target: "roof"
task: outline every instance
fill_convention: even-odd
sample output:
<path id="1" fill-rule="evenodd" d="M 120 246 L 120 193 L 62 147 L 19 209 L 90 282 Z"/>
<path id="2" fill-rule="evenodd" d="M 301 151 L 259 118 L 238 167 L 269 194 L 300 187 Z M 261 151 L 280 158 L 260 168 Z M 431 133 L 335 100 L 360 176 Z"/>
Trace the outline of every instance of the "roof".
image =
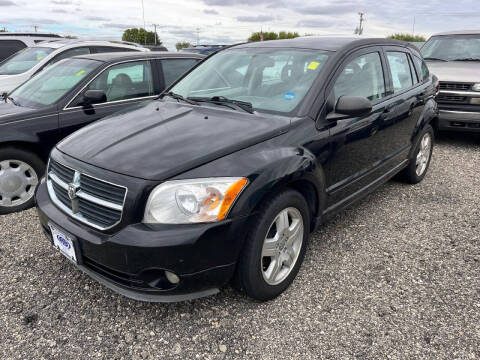
<path id="1" fill-rule="evenodd" d="M 135 48 L 142 49 L 147 49 L 143 47 L 143 46 L 131 43 L 126 43 L 117 41 L 95 40 L 66 39 L 63 38 L 59 39 L 53 39 L 49 41 L 42 42 L 36 46 L 43 47 L 49 47 L 57 49 L 66 46 L 78 44 L 78 45 L 97 46 L 114 46 Z"/>
<path id="2" fill-rule="evenodd" d="M 62 36 L 56 34 L 48 33 L 25 32 L 24 32 L 2 32 L 1 34 L 0 32 L 0 37 L 8 36 L 9 37 L 32 37 L 51 38 L 62 38 Z"/>
<path id="3" fill-rule="evenodd" d="M 206 56 L 192 53 L 172 53 L 161 51 L 157 52 L 153 51 L 151 52 L 120 52 L 104 53 L 100 53 L 85 55 L 80 55 L 73 57 L 75 58 L 90 59 L 105 62 L 115 61 L 120 60 L 124 60 L 154 58 L 189 58 L 202 59 Z"/>
<path id="4" fill-rule="evenodd" d="M 463 30 L 459 31 L 455 31 L 438 33 L 431 36 L 437 36 L 456 35 L 471 35 L 480 34 L 480 30 Z"/>
<path id="5" fill-rule="evenodd" d="M 233 47 L 236 48 L 241 48 L 245 47 L 254 48 L 258 47 L 277 48 L 291 48 L 308 49 L 330 51 L 335 51 L 367 45 L 398 45 L 413 48 L 413 46 L 407 42 L 392 39 L 378 38 L 369 38 L 358 36 L 305 36 L 292 39 L 245 43 Z"/>

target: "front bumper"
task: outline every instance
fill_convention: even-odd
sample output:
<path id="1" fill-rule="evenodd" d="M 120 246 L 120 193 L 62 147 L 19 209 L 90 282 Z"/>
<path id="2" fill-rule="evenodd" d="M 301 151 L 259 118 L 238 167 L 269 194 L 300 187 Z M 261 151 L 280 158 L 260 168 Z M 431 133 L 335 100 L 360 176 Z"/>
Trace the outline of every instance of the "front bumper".
<path id="1" fill-rule="evenodd" d="M 48 224 L 52 223 L 68 234 L 73 236 L 78 260 L 77 266 L 95 280 L 118 293 L 136 300 L 155 302 L 173 302 L 193 299 L 214 294 L 232 278 L 245 234 L 248 217 L 218 223 L 185 225 L 157 225 L 133 224 L 125 227 L 113 234 L 108 234 L 89 227 L 66 215 L 51 202 L 47 191 L 46 184 L 42 182 L 37 191 L 36 197 L 38 213 L 42 227 L 47 237 L 52 241 Z M 181 279 L 177 284 L 171 283 L 165 275 L 165 271 L 173 272 Z"/>
<path id="2" fill-rule="evenodd" d="M 452 110 L 440 109 L 439 114 L 439 130 L 459 131 L 470 132 L 480 132 L 480 112 L 470 111 Z"/>

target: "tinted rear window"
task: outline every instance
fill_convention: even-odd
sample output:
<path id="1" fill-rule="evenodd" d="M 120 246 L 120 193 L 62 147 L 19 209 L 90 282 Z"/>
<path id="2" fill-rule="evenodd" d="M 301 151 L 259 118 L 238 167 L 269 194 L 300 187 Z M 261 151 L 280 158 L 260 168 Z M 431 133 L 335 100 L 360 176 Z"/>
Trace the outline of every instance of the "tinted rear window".
<path id="1" fill-rule="evenodd" d="M 2 61 L 15 53 L 20 50 L 26 47 L 26 46 L 22 41 L 16 40 L 0 40 L 0 61 Z"/>

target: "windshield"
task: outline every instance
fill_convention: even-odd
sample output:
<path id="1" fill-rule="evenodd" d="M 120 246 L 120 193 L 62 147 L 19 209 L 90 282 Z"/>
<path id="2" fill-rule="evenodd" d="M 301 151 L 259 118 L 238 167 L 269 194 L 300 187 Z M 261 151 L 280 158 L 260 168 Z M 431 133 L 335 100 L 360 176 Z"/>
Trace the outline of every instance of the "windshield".
<path id="1" fill-rule="evenodd" d="M 38 108 L 53 104 L 62 97 L 90 73 L 103 63 L 94 60 L 80 59 L 69 59 L 58 62 L 27 81 L 8 95 L 18 104 L 29 107 Z"/>
<path id="2" fill-rule="evenodd" d="M 480 34 L 476 35 L 463 35 L 441 36 L 435 36 L 429 39 L 421 49 L 421 53 L 426 60 L 435 59 L 449 61 L 469 59 L 476 60 L 480 60 Z"/>
<path id="3" fill-rule="evenodd" d="M 27 48 L 17 53 L 4 61 L 0 66 L 0 75 L 10 75 L 19 74 L 28 71 L 54 50 L 53 48 L 39 47 L 30 47 L 32 48 Z"/>
<path id="4" fill-rule="evenodd" d="M 229 99 L 251 103 L 254 109 L 284 113 L 289 113 L 301 102 L 319 73 L 328 56 L 324 51 L 296 49 L 264 48 L 232 48 L 218 53 L 202 63 L 170 90 L 186 98 L 199 98 L 224 97 Z"/>

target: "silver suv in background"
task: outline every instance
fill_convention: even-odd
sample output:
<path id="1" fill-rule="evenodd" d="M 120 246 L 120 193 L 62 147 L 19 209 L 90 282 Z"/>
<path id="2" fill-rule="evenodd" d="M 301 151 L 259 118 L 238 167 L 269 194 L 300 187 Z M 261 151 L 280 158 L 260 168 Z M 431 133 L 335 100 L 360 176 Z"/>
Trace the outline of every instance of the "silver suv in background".
<path id="1" fill-rule="evenodd" d="M 0 34 L 0 62 L 17 52 L 27 47 L 31 47 L 35 45 L 44 41 L 50 41 L 63 38 L 59 35 L 47 33 L 16 33 L 4 32 Z"/>
<path id="2" fill-rule="evenodd" d="M 44 41 L 35 46 L 26 48 L 18 52 L 7 59 L 0 63 L 0 94 L 8 93 L 45 68 L 63 59 L 72 57 L 78 55 L 84 55 L 96 53 L 113 52 L 138 51 L 148 51 L 150 50 L 138 45 L 130 43 L 113 41 L 96 41 L 60 39 L 53 41 Z"/>
<path id="3" fill-rule="evenodd" d="M 461 31 L 436 34 L 429 39 L 421 49 L 422 54 L 431 72 L 439 78 L 440 84 L 440 91 L 436 99 L 440 110 L 438 126 L 440 130 L 452 130 L 459 131 L 480 132 L 480 30 L 473 31 Z"/>

